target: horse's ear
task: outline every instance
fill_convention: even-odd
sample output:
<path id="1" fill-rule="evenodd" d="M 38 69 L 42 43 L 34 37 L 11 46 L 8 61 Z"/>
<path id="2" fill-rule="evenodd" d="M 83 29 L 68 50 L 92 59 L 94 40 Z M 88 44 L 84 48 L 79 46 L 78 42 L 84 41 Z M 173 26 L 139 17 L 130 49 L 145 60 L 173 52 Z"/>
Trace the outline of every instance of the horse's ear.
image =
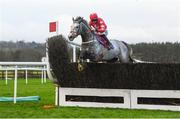
<path id="1" fill-rule="evenodd" d="M 72 17 L 73 23 L 75 21 L 74 18 L 75 17 Z"/>

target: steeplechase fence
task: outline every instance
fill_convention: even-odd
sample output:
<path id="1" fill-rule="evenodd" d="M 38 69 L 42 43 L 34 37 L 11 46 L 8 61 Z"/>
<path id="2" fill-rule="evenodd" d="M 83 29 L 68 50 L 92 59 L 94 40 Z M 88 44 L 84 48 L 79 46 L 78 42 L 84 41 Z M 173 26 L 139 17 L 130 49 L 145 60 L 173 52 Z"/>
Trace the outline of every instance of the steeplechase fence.
<path id="1" fill-rule="evenodd" d="M 167 110 L 180 111 L 180 64 L 170 63 L 90 63 L 86 62 L 82 63 L 83 70 L 79 71 L 78 68 L 79 63 L 72 63 L 68 53 L 69 44 L 68 44 L 63 36 L 59 35 L 60 36 L 55 36 L 48 39 L 48 48 L 49 60 L 52 70 L 56 77 L 56 84 L 58 85 L 56 89 L 56 105 L 63 106 L 71 106 L 94 107 L 103 107 L 118 108 L 141 109 L 154 109 Z"/>

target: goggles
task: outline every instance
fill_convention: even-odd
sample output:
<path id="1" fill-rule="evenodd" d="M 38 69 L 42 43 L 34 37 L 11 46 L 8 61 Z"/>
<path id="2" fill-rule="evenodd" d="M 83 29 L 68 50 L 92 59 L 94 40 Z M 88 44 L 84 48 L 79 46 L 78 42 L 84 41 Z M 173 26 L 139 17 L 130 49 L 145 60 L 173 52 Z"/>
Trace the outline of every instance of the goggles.
<path id="1" fill-rule="evenodd" d="M 91 21 L 96 22 L 97 22 L 97 19 L 94 19 Z"/>

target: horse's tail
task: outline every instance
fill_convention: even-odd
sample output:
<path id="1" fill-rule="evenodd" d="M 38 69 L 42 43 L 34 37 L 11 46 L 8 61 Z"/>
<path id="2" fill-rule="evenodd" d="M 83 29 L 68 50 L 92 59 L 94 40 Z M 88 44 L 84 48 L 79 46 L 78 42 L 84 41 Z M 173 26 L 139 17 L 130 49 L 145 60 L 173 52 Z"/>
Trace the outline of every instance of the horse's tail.
<path id="1" fill-rule="evenodd" d="M 130 52 L 129 57 L 131 62 L 135 62 L 135 61 L 132 57 L 133 51 L 131 47 L 129 47 Z"/>
<path id="2" fill-rule="evenodd" d="M 139 60 L 132 57 L 133 51 L 131 47 L 127 44 L 127 45 L 129 52 L 129 58 L 132 63 L 154 63 L 156 62 L 145 61 Z"/>
<path id="3" fill-rule="evenodd" d="M 132 57 L 133 51 L 132 49 L 126 42 L 122 41 L 123 44 L 125 44 L 129 51 L 129 58 L 132 63 L 155 63 L 157 62 L 144 61 L 136 59 Z"/>
<path id="4" fill-rule="evenodd" d="M 128 46 L 129 52 L 129 58 L 132 63 L 135 63 L 136 62 L 132 56 L 133 52 L 132 48 Z"/>

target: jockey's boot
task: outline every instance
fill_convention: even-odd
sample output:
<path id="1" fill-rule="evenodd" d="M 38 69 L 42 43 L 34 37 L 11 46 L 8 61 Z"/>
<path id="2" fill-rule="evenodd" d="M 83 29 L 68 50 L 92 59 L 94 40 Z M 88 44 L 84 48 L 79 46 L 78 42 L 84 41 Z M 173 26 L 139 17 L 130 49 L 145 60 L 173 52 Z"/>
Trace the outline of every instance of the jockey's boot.
<path id="1" fill-rule="evenodd" d="M 107 42 L 106 41 L 105 48 L 107 48 L 109 51 L 111 49 Z"/>
<path id="2" fill-rule="evenodd" d="M 114 49 L 114 47 L 110 41 L 108 39 L 107 43 L 110 49 Z"/>
<path id="3" fill-rule="evenodd" d="M 106 43 L 108 50 L 113 49 L 114 49 L 114 47 L 106 36 L 107 35 L 102 35 L 102 36 L 106 41 Z"/>

